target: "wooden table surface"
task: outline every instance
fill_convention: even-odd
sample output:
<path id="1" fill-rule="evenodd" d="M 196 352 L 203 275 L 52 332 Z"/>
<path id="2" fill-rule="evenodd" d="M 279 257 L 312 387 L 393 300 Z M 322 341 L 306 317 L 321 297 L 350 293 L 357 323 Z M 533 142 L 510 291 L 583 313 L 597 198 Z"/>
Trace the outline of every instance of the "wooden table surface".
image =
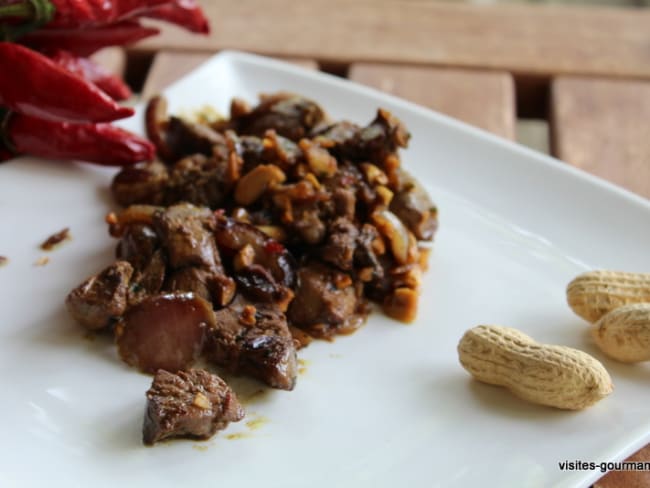
<path id="1" fill-rule="evenodd" d="M 211 21 L 213 33 L 209 37 L 194 36 L 173 27 L 161 26 L 162 34 L 124 50 L 113 49 L 100 53 L 100 61 L 116 71 L 126 72 L 127 79 L 147 97 L 159 91 L 221 49 L 237 49 L 278 57 L 307 67 L 333 73 L 422 104 L 509 139 L 515 140 L 520 119 L 538 119 L 548 126 L 551 155 L 650 199 L 650 9 L 519 5 L 466 5 L 434 2 L 430 0 L 314 0 L 303 2 L 292 0 L 202 0 L 202 4 Z M 611 472 L 593 485 L 597 488 L 650 487 L 650 472 Z M 631 457 L 635 460 L 650 461 L 650 444 Z"/>

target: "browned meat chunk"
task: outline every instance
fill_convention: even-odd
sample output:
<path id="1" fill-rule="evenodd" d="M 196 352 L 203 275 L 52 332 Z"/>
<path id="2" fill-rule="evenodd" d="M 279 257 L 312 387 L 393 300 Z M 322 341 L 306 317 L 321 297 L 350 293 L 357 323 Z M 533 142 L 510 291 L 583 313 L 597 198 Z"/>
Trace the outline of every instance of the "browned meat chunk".
<path id="1" fill-rule="evenodd" d="M 294 260 L 284 246 L 253 226 L 227 217 L 218 217 L 214 234 L 218 247 L 225 255 L 233 256 L 249 245 L 252 250 L 252 264 L 258 264 L 269 271 L 277 282 L 285 286 L 291 286 L 295 280 Z"/>
<path id="2" fill-rule="evenodd" d="M 160 247 L 160 240 L 154 230 L 148 225 L 136 223 L 125 227 L 122 237 L 118 244 L 116 252 L 118 258 L 129 262 L 134 268 L 129 294 L 129 305 L 135 304 L 147 296 L 158 293 L 162 288 L 166 273 L 166 255 Z"/>
<path id="3" fill-rule="evenodd" d="M 261 302 L 269 304 L 275 304 L 281 311 L 285 311 L 288 304 L 293 297 L 291 290 L 278 283 L 273 277 L 270 272 L 258 264 L 254 264 L 241 268 L 235 272 L 235 280 L 238 286 L 239 291 L 255 302 Z"/>
<path id="4" fill-rule="evenodd" d="M 151 162 L 147 163 L 141 163 L 122 169 L 114 178 L 111 187 L 112 195 L 119 204 L 125 206 L 141 203 L 148 203 L 158 205 L 163 203 L 168 179 L 168 171 L 165 165 L 159 162 Z"/>
<path id="5" fill-rule="evenodd" d="M 354 192 L 348 189 L 340 188 L 336 188 L 332 193 L 332 201 L 334 205 L 334 210 L 333 214 L 337 216 L 344 217 L 350 220 L 354 220 L 356 209 L 356 197 Z"/>
<path id="6" fill-rule="evenodd" d="M 357 329 L 365 319 L 365 314 L 356 289 L 350 277 L 346 274 L 319 263 L 311 263 L 298 269 L 298 283 L 294 299 L 291 303 L 287 315 L 292 325 L 302 328 L 314 336 L 318 337 L 327 338 L 337 334 L 349 333 Z"/>
<path id="7" fill-rule="evenodd" d="M 206 156 L 212 155 L 214 146 L 225 146 L 225 140 L 223 135 L 213 130 L 208 126 L 187 121 L 173 116 L 169 118 L 166 134 L 166 142 L 172 153 L 172 160 L 175 161 L 183 157 L 195 154 L 202 154 Z"/>
<path id="8" fill-rule="evenodd" d="M 343 154 L 348 157 L 357 161 L 369 161 L 383 167 L 386 157 L 395 153 L 398 149 L 407 147 L 408 142 L 410 135 L 405 126 L 395 117 L 389 112 L 383 109 L 379 109 L 376 118 L 367 126 L 361 129 L 350 139 L 343 144 Z"/>
<path id="9" fill-rule="evenodd" d="M 363 224 L 360 231 L 355 252 L 354 259 L 355 263 L 359 269 L 359 273 L 363 281 L 370 281 L 383 279 L 384 274 L 384 269 L 380 262 L 378 255 L 378 250 L 385 251 L 383 242 L 380 238 L 377 229 L 371 224 Z"/>
<path id="10" fill-rule="evenodd" d="M 238 140 L 239 144 L 238 145 L 239 153 L 243 162 L 243 172 L 247 172 L 249 171 L 258 165 L 266 162 L 266 158 L 264 156 L 265 149 L 262 138 L 254 136 L 241 136 Z"/>
<path id="11" fill-rule="evenodd" d="M 390 209 L 406 226 L 415 236 L 419 240 L 432 240 L 437 228 L 437 210 L 426 191 L 420 184 L 407 175 L 409 179 L 403 186 L 401 190 L 395 194 L 391 202 Z M 402 170 L 400 173 L 405 174 Z"/>
<path id="12" fill-rule="evenodd" d="M 235 394 L 221 378 L 204 370 L 179 371 L 175 374 L 160 369 L 156 374 L 150 389 L 146 393 L 147 400 L 143 428 L 143 444 L 150 445 L 165 439 L 180 437 L 200 439 L 208 439 L 218 431 L 223 429 L 231 422 L 236 422 L 244 418 L 244 411 Z"/>
<path id="13" fill-rule="evenodd" d="M 147 265 L 140 271 L 136 271 L 132 277 L 129 295 L 129 305 L 132 305 L 140 301 L 147 296 L 157 294 L 163 287 L 166 275 L 166 259 L 162 250 L 158 249 L 153 254 Z"/>
<path id="14" fill-rule="evenodd" d="M 216 208 L 223 203 L 233 187 L 233 182 L 229 174 L 229 166 L 225 159 L 208 158 L 200 154 L 194 154 L 179 160 L 171 167 L 164 200 L 168 205 L 183 201 L 198 205 Z"/>
<path id="15" fill-rule="evenodd" d="M 212 219 L 209 209 L 199 208 L 189 204 L 177 204 L 154 214 L 154 227 L 162 242 L 167 252 L 169 263 L 173 268 L 180 268 L 186 266 L 202 266 L 209 269 L 220 267 L 220 259 L 211 233 L 206 227 L 206 220 Z"/>
<path id="16" fill-rule="evenodd" d="M 163 369 L 174 372 L 189 367 L 201 352 L 204 342 L 206 328 L 214 324 L 214 313 L 210 304 L 203 299 L 195 296 L 191 293 L 178 293 L 152 296 L 129 308 L 116 328 L 117 343 L 120 356 L 128 364 L 150 373 Z"/>
<path id="17" fill-rule="evenodd" d="M 348 121 L 340 121 L 335 123 L 318 129 L 314 134 L 316 138 L 323 146 L 331 148 L 342 145 L 355 138 L 360 129 L 358 125 Z"/>
<path id="18" fill-rule="evenodd" d="M 167 291 L 192 292 L 208 301 L 212 301 L 216 306 L 221 307 L 229 303 L 232 299 L 234 295 L 236 286 L 234 281 L 230 278 L 222 274 L 217 274 L 213 271 L 198 267 L 186 267 L 174 271 L 168 278 L 164 287 Z"/>
<path id="19" fill-rule="evenodd" d="M 158 236 L 150 226 L 139 224 L 132 224 L 127 227 L 117 247 L 116 254 L 118 259 L 128 261 L 137 270 L 142 270 L 148 265 L 154 253 L 158 248 L 160 244 Z"/>
<path id="20" fill-rule="evenodd" d="M 352 269 L 353 265 L 353 260 L 359 236 L 359 232 L 356 226 L 352 222 L 345 218 L 338 218 L 331 223 L 327 240 L 325 245 L 322 250 L 321 259 L 333 265 L 342 270 L 348 271 Z"/>
<path id="21" fill-rule="evenodd" d="M 302 205 L 293 205 L 293 219 L 289 226 L 294 231 L 296 231 L 303 242 L 310 245 L 316 245 L 322 242 L 326 233 L 326 226 L 320 217 L 320 209 L 317 203 L 309 203 Z"/>
<path id="22" fill-rule="evenodd" d="M 215 313 L 215 324 L 209 328 L 205 352 L 207 358 L 234 374 L 251 376 L 275 388 L 289 390 L 294 389 L 297 371 L 297 363 L 295 346 L 283 312 L 262 306 L 245 305 L 243 301 L 236 299 L 234 304 Z"/>
<path id="23" fill-rule="evenodd" d="M 165 287 L 166 290 L 172 292 L 191 292 L 207 301 L 211 301 L 211 295 L 210 287 L 208 283 L 211 277 L 211 273 L 202 268 L 196 267 L 186 267 L 173 271 L 168 277 Z"/>
<path id="24" fill-rule="evenodd" d="M 239 130 L 243 134 L 262 136 L 269 129 L 275 130 L 277 134 L 296 142 L 310 133 L 315 126 L 323 121 L 324 114 L 321 108 L 314 102 L 299 96 L 285 93 L 273 94 L 275 95 L 262 96 L 260 104 L 250 112 L 244 114 L 235 120 Z"/>
<path id="25" fill-rule="evenodd" d="M 89 330 L 100 330 L 111 324 L 113 320 L 121 316 L 126 311 L 129 288 L 129 283 L 134 270 L 127 261 L 118 261 L 97 275 L 91 277 L 69 293 L 66 301 L 66 305 L 69 312 L 76 321 Z"/>

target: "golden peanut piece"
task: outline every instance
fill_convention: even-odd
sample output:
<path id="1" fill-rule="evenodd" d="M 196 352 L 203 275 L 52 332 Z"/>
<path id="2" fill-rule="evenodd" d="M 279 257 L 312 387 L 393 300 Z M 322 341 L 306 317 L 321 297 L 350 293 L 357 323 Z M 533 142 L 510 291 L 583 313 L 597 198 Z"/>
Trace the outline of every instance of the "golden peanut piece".
<path id="1" fill-rule="evenodd" d="M 635 303 L 650 302 L 650 274 L 620 272 L 616 271 L 598 270 L 583 273 L 570 282 L 567 287 L 567 302 L 575 313 L 591 323 L 595 322 L 603 316 L 613 310 L 624 305 Z"/>
<path id="2" fill-rule="evenodd" d="M 271 238 L 280 242 L 286 242 L 288 238 L 286 232 L 283 227 L 279 226 L 269 225 L 257 225 L 256 228 L 264 233 Z"/>
<path id="3" fill-rule="evenodd" d="M 239 322 L 244 325 L 251 327 L 256 325 L 257 320 L 256 316 L 257 310 L 255 306 L 251 305 L 244 306 L 239 318 Z"/>
<path id="4" fill-rule="evenodd" d="M 312 173 L 307 173 L 304 178 L 315 188 L 313 189 L 319 190 L 321 189 L 321 185 L 316 176 Z"/>
<path id="5" fill-rule="evenodd" d="M 244 175 L 240 178 L 235 189 L 234 197 L 236 202 L 241 205 L 249 205 L 253 203 L 262 196 L 267 189 L 284 182 L 286 179 L 286 175 L 281 169 L 274 165 L 269 164 L 267 165 L 259 165 Z"/>
<path id="6" fill-rule="evenodd" d="M 366 178 L 366 181 L 372 185 L 380 185 L 384 186 L 388 184 L 388 178 L 386 174 L 380 168 L 373 164 L 369 163 L 361 163 L 360 167 L 362 171 Z"/>
<path id="7" fill-rule="evenodd" d="M 612 380 L 602 364 L 591 356 L 581 351 L 563 346 L 540 344 L 527 335 L 515 329 L 496 325 L 480 325 L 467 331 L 458 344 L 458 352 L 461 365 L 476 379 L 486 383 L 505 387 L 518 397 L 530 402 L 562 409 L 577 410 L 590 406 L 611 393 L 613 389 Z"/>
<path id="8" fill-rule="evenodd" d="M 377 191 L 378 198 L 381 204 L 387 207 L 389 206 L 394 196 L 394 194 L 390 189 L 385 186 L 380 185 L 375 188 L 376 193 Z"/>
<path id="9" fill-rule="evenodd" d="M 418 298 L 418 294 L 417 290 L 405 287 L 398 287 L 384 299 L 382 306 L 384 313 L 388 316 L 402 322 L 409 323 L 414 321 L 417 316 Z"/>
<path id="10" fill-rule="evenodd" d="M 211 408 L 211 404 L 209 400 L 203 393 L 199 392 L 198 392 L 193 399 L 193 405 L 201 409 L 206 410 L 210 409 Z"/>
<path id="11" fill-rule="evenodd" d="M 650 361 L 650 303 L 624 305 L 608 313 L 598 320 L 592 330 L 594 340 L 598 347 L 608 356 L 619 361 L 627 363 Z"/>
<path id="12" fill-rule="evenodd" d="M 329 177 L 334 175 L 337 170 L 337 161 L 327 150 L 307 139 L 301 139 L 298 144 L 303 153 L 312 172 L 319 176 Z"/>
<path id="13" fill-rule="evenodd" d="M 233 266 L 236 271 L 240 271 L 250 266 L 254 263 L 255 257 L 255 252 L 253 248 L 250 244 L 246 244 L 235 256 L 233 260 Z"/>
<path id="14" fill-rule="evenodd" d="M 250 215 L 248 211 L 244 208 L 242 207 L 236 207 L 232 212 L 232 218 L 239 221 L 247 223 L 250 223 Z"/>
<path id="15" fill-rule="evenodd" d="M 406 264 L 410 262 L 414 262 L 418 257 L 417 243 L 414 237 L 398 217 L 393 213 L 386 209 L 379 209 L 372 213 L 371 219 L 381 234 L 388 239 L 392 253 L 399 264 Z"/>

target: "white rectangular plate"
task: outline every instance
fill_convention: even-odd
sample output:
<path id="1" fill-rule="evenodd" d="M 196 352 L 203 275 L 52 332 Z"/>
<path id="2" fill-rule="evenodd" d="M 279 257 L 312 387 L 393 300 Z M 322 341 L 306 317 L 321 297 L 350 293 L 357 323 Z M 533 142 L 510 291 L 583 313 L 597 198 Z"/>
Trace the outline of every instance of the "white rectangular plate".
<path id="1" fill-rule="evenodd" d="M 260 386 L 239 380 L 233 386 L 247 401 L 248 418 L 207 442 L 177 441 L 146 449 L 140 437 L 144 398 L 151 379 L 121 364 L 109 340 L 89 340 L 67 315 L 63 303 L 68 290 L 112 261 L 115 240 L 109 239 L 103 217 L 112 206 L 107 186 L 116 170 L 25 158 L 0 166 L 0 254 L 11 259 L 0 271 L 0 390 L 2 394 L 0 422 L 0 486 L 104 487 L 133 486 L 322 487 L 449 487 L 490 486 L 509 487 L 586 486 L 603 474 L 599 471 L 562 472 L 559 461 L 618 461 L 650 440 L 648 367 L 625 366 L 606 359 L 589 341 L 586 324 L 569 311 L 563 290 L 573 276 L 591 267 L 650 272 L 650 206 L 649 202 L 548 158 L 422 108 L 346 81 L 251 55 L 223 52 L 166 91 L 172 113 L 211 104 L 226 114 L 231 97 L 240 96 L 254 102 L 259 92 L 293 91 L 315 99 L 336 119 L 345 118 L 365 125 L 381 105 L 400 117 L 412 132 L 412 144 L 403 154 L 404 166 L 423 182 L 440 208 L 441 222 L 425 283 L 417 322 L 408 326 L 389 320 L 376 311 L 358 333 L 329 343 L 317 341 L 299 353 L 306 367 L 293 392 L 271 391 L 249 398 Z M 457 362 L 456 345 L 465 330 L 483 322 L 516 327 L 541 341 L 578 347 L 601 359 L 614 379 L 615 393 L 587 411 L 567 412 L 526 404 L 501 389 L 473 382 Z M 37 247 L 48 234 L 69 226 L 74 239 L 51 253 L 47 266 L 33 266 L 44 253 Z M 135 116 L 124 125 L 142 133 L 141 119 Z"/>

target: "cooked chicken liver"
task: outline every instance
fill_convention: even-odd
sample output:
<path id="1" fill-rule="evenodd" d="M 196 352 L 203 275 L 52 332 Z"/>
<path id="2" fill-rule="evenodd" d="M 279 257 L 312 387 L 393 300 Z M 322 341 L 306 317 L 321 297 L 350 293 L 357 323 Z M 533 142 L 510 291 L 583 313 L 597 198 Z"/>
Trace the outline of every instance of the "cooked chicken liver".
<path id="1" fill-rule="evenodd" d="M 355 225 L 348 219 L 343 217 L 339 217 L 330 224 L 329 235 L 323 248 L 321 254 L 322 259 L 342 270 L 348 271 L 352 269 L 354 255 L 357 245 L 357 241 L 359 237 L 359 231 Z"/>
<path id="2" fill-rule="evenodd" d="M 363 308 L 351 278 L 346 274 L 320 263 L 312 262 L 298 269 L 298 283 L 294 299 L 291 303 L 287 315 L 292 324 L 307 331 L 314 336 L 327 338 L 339 333 L 351 332 L 357 328 L 364 320 Z"/>
<path id="3" fill-rule="evenodd" d="M 148 297 L 127 310 L 116 328 L 117 344 L 120 357 L 128 364 L 136 367 L 144 372 L 153 373 L 159 369 L 163 369 L 174 372 L 191 366 L 203 349 L 206 328 L 214 324 L 214 313 L 210 304 L 205 300 L 191 293 L 160 294 Z"/>
<path id="4" fill-rule="evenodd" d="M 220 258 L 213 238 L 210 231 L 206 228 L 205 221 L 211 219 L 211 212 L 207 209 L 201 209 L 189 204 L 177 204 L 154 214 L 153 226 L 160 237 L 167 252 L 169 263 L 173 268 L 178 268 L 195 265 L 210 268 L 220 267 Z"/>
<path id="5" fill-rule="evenodd" d="M 67 309 L 74 319 L 88 330 L 99 330 L 105 328 L 118 318 L 126 311 L 129 289 L 129 283 L 134 269 L 127 261 L 117 261 L 97 275 L 91 277 L 69 293 L 66 300 Z"/>
<path id="6" fill-rule="evenodd" d="M 154 253 L 160 246 L 160 240 L 157 234 L 151 226 L 140 224 L 132 224 L 125 229 L 122 237 L 117 246 L 116 254 L 118 259 L 128 261 L 137 270 L 143 270 L 149 263 Z"/>
<path id="7" fill-rule="evenodd" d="M 206 357 L 234 374 L 251 376 L 275 388 L 292 390 L 295 385 L 297 370 L 297 363 L 295 346 L 283 312 L 261 305 L 244 305 L 245 301 L 238 298 L 231 306 L 215 312 L 215 323 L 207 330 Z"/>
<path id="8" fill-rule="evenodd" d="M 261 102 L 254 110 L 234 120 L 238 131 L 243 134 L 262 136 L 269 129 L 274 129 L 276 133 L 293 141 L 297 141 L 306 136 L 324 119 L 324 114 L 321 108 L 312 101 L 296 95 L 285 93 L 262 96 Z"/>
<path id="9" fill-rule="evenodd" d="M 111 186 L 112 193 L 116 201 L 121 205 L 125 206 L 142 203 L 150 203 L 156 205 L 162 204 L 164 200 L 169 176 L 166 166 L 160 162 L 153 162 L 149 163 L 139 163 L 135 165 L 124 168 L 114 179 Z"/>
<path id="10" fill-rule="evenodd" d="M 173 373 L 163 370 L 157 371 L 150 389 L 146 393 L 147 399 L 143 427 L 143 441 L 147 446 L 169 438 L 184 437 L 198 439 L 208 439 L 218 431 L 223 429 L 231 422 L 236 422 L 244 418 L 244 411 L 235 394 L 221 378 L 204 370 L 195 369 Z"/>
<path id="11" fill-rule="evenodd" d="M 199 353 L 234 373 L 252 376 L 276 388 L 293 389 L 296 376 L 296 347 L 304 347 L 312 337 L 326 338 L 351 332 L 362 324 L 367 316 L 366 298 L 377 302 L 389 316 L 408 322 L 414 318 L 426 255 L 417 240 L 432 240 L 437 224 L 436 209 L 423 188 L 402 169 L 398 151 L 408 144 L 409 134 L 402 122 L 381 108 L 367 126 L 330 121 L 317 103 L 297 95 L 281 93 L 263 96 L 256 107 L 237 99 L 231 103 L 230 118 L 213 122 L 192 122 L 168 115 L 164 97 L 151 100 L 146 115 L 146 129 L 162 161 L 125 168 L 113 181 L 112 191 L 119 204 L 136 204 L 107 217 L 110 235 L 120 239 L 117 264 L 72 292 L 67 303 L 73 316 L 89 329 L 100 329 L 115 321 L 119 353 L 127 363 L 151 373 L 161 368 L 174 372 L 190 367 Z"/>

